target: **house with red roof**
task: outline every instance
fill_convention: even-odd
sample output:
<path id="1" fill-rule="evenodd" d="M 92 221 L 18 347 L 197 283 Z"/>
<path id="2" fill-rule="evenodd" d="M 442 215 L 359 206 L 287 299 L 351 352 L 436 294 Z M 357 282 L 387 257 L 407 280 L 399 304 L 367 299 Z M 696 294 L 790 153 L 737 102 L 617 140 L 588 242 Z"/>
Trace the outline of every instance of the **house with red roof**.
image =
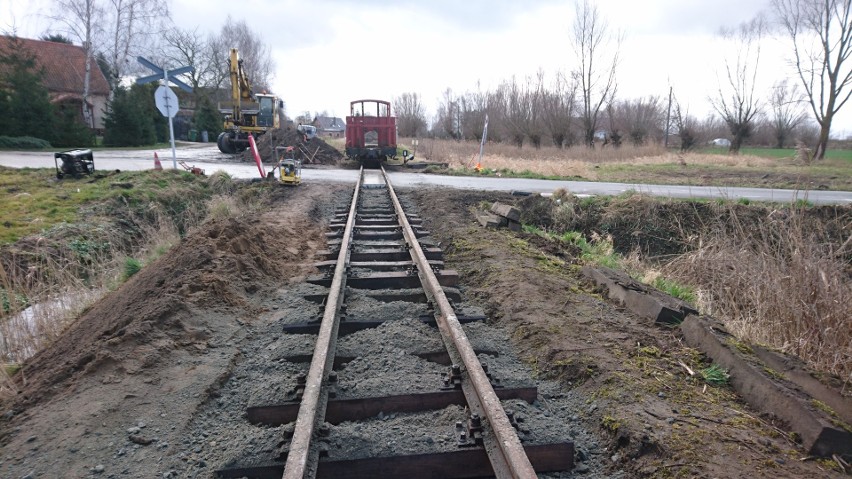
<path id="1" fill-rule="evenodd" d="M 57 105 L 71 106 L 80 113 L 80 120 L 83 124 L 83 99 L 86 55 L 83 47 L 64 43 L 18 38 L 19 45 L 27 49 L 35 56 L 38 67 L 43 69 L 43 84 L 50 94 L 51 102 Z M 109 83 L 93 57 L 90 64 L 90 82 L 89 105 L 93 114 L 93 127 L 98 130 L 103 130 L 103 121 L 110 90 Z M 6 49 L 12 47 L 12 37 L 0 35 L 0 48 Z"/>

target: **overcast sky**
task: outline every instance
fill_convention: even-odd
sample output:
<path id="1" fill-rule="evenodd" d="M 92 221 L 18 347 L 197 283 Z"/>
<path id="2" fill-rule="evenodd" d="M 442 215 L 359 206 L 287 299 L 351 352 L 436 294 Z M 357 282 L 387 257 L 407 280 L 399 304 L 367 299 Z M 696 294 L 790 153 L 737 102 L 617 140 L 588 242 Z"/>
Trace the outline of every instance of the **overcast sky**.
<path id="1" fill-rule="evenodd" d="M 178 26 L 210 32 L 218 31 L 228 15 L 246 21 L 271 47 L 278 70 L 272 84 L 274 92 L 286 101 L 288 114 L 294 117 L 303 111 L 326 111 L 340 117 L 347 115 L 350 100 L 366 98 L 390 99 L 407 91 L 421 94 L 431 117 L 445 88 L 461 93 L 478 88 L 489 89 L 514 76 L 520 81 L 542 69 L 551 79 L 557 71 L 570 71 L 575 63 L 570 37 L 575 8 L 573 0 L 437 0 L 429 1 L 403 0 L 244 0 L 240 2 L 220 0 L 170 0 L 172 19 Z M 707 98 L 718 89 L 717 72 L 722 72 L 725 45 L 716 34 L 721 27 L 737 25 L 768 9 L 769 0 L 598 0 L 598 5 L 612 30 L 624 33 L 618 75 L 618 97 L 629 98 L 651 95 L 667 96 L 670 84 L 683 105 L 700 118 L 712 111 Z M 48 0 L 0 0 L 0 28 L 7 30 L 13 22 L 21 36 L 36 37 L 50 26 L 37 12 L 44 12 L 53 4 Z M 762 48 L 758 86 L 765 98 L 774 82 L 792 73 L 785 59 L 787 46 L 783 39 L 767 39 Z M 852 111 L 841 112 L 832 132 L 836 137 L 852 131 Z"/>

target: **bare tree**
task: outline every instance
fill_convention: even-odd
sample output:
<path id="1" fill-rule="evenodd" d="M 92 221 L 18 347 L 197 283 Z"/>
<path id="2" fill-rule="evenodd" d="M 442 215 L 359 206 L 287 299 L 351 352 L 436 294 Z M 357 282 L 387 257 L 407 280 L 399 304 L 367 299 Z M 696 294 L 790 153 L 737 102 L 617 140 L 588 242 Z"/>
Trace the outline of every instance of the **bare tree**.
<path id="1" fill-rule="evenodd" d="M 575 3 L 577 12 L 573 27 L 573 45 L 578 61 L 578 65 L 574 73 L 579 82 L 583 105 L 583 121 L 584 139 L 587 145 L 592 146 L 600 112 L 604 105 L 611 101 L 617 88 L 616 75 L 621 37 L 611 35 L 606 21 L 600 15 L 596 5 L 590 5 L 589 0 Z M 615 44 L 613 49 L 613 39 Z"/>
<path id="2" fill-rule="evenodd" d="M 528 111 L 528 115 L 527 120 L 524 124 L 524 130 L 532 145 L 537 149 L 541 149 L 542 138 L 545 130 L 543 119 L 543 102 L 545 94 L 544 79 L 544 71 L 540 69 L 534 78 L 528 78 L 526 82 L 524 96 Z"/>
<path id="3" fill-rule="evenodd" d="M 130 65 L 136 64 L 128 62 L 131 54 L 142 53 L 154 35 L 159 34 L 162 29 L 161 23 L 170 17 L 166 0 L 107 0 L 105 10 L 108 21 L 103 23 L 108 25 L 108 39 L 101 49 L 108 61 L 112 77 L 108 79 L 111 86 L 111 99 L 121 77 L 127 73 Z"/>
<path id="4" fill-rule="evenodd" d="M 197 28 L 193 30 L 185 30 L 175 26 L 163 34 L 165 63 L 169 68 L 173 68 L 186 65 L 190 65 L 194 67 L 193 71 L 184 75 L 190 85 L 196 91 L 201 87 L 213 86 L 217 88 L 222 84 L 216 82 L 221 68 L 215 61 L 211 46 L 207 39 L 202 37 Z"/>
<path id="5" fill-rule="evenodd" d="M 398 124 L 399 134 L 404 137 L 416 137 L 419 133 L 425 129 L 426 123 L 425 108 L 418 93 L 404 93 L 393 100 L 393 105 Z"/>
<path id="6" fill-rule="evenodd" d="M 448 88 L 442 94 L 437 111 L 435 124 L 434 126 L 438 129 L 434 132 L 457 140 L 461 139 L 461 114 L 458 100 L 453 93 L 452 89 Z"/>
<path id="7" fill-rule="evenodd" d="M 800 123 L 804 121 L 806 117 L 805 113 L 800 106 L 802 101 L 801 96 L 796 85 L 789 87 L 786 78 L 773 86 L 772 92 L 769 98 L 769 102 L 771 109 L 771 125 L 776 148 L 784 148 L 785 141 L 789 139 L 793 132 Z"/>
<path id="8" fill-rule="evenodd" d="M 484 131 L 485 119 L 488 107 L 488 93 L 481 90 L 478 83 L 476 92 L 467 92 L 460 98 L 461 120 L 462 124 L 461 128 L 464 133 L 465 139 L 476 140 L 480 140 Z"/>
<path id="9" fill-rule="evenodd" d="M 502 88 L 497 89 L 486 93 L 486 104 L 485 111 L 489 118 L 489 130 L 488 134 L 490 141 L 497 142 L 502 142 L 508 135 L 508 129 L 506 125 L 505 113 L 507 106 L 507 101 L 505 93 Z"/>
<path id="10" fill-rule="evenodd" d="M 94 128 L 94 117 L 90 103 L 91 81 L 91 72 L 95 39 L 101 31 L 98 26 L 103 10 L 96 0 L 56 0 L 56 14 L 49 18 L 60 23 L 64 32 L 81 43 L 85 53 L 85 67 L 82 98 L 82 105 L 84 120 L 87 126 Z"/>
<path id="11" fill-rule="evenodd" d="M 722 37 L 733 42 L 736 49 L 736 54 L 734 60 L 725 57 L 725 81 L 720 80 L 716 96 L 710 98 L 711 103 L 727 125 L 732 135 L 729 152 L 738 153 L 743 143 L 752 133 L 754 119 L 760 112 L 760 100 L 755 94 L 755 89 L 760 57 L 760 43 L 765 30 L 765 24 L 762 18 L 758 17 L 733 29 L 721 30 Z"/>
<path id="12" fill-rule="evenodd" d="M 513 77 L 510 82 L 504 82 L 500 87 L 505 93 L 506 102 L 503 116 L 507 130 L 511 143 L 520 148 L 522 147 L 526 137 L 524 124 L 528 121 L 529 115 L 529 106 L 526 100 L 523 86 Z"/>
<path id="13" fill-rule="evenodd" d="M 221 30 L 218 42 L 213 42 L 225 47 L 222 54 L 227 57 L 230 48 L 238 48 L 240 58 L 244 60 L 244 69 L 255 91 L 269 90 L 272 81 L 274 77 L 275 64 L 271 56 L 271 51 L 269 45 L 263 42 L 259 36 L 250 28 L 244 20 L 235 21 L 229 16 Z M 228 69 L 227 60 L 219 66 L 227 75 Z"/>
<path id="14" fill-rule="evenodd" d="M 226 43 L 227 40 L 219 35 L 212 34 L 207 38 L 208 53 L 212 70 L 209 73 L 210 76 L 207 82 L 208 86 L 219 92 L 222 87 L 230 78 L 230 74 L 228 68 L 228 63 L 230 48 Z"/>
<path id="15" fill-rule="evenodd" d="M 552 89 L 545 91 L 542 100 L 544 123 L 551 137 L 553 144 L 557 147 L 571 146 L 574 142 L 574 136 L 571 129 L 576 105 L 576 97 L 577 85 L 575 81 L 560 73 L 556 77 Z"/>
<path id="16" fill-rule="evenodd" d="M 650 138 L 660 138 L 664 132 L 665 113 L 660 98 L 656 96 L 649 96 L 636 99 L 615 102 L 610 110 L 611 121 L 626 134 L 635 147 L 645 144 Z"/>
<path id="17" fill-rule="evenodd" d="M 852 0 L 773 0 L 772 4 L 780 22 L 793 44 L 793 60 L 816 121 L 821 128 L 814 155 L 815 160 L 824 158 L 834 115 L 846 104 L 852 91 L 847 88 L 852 80 L 852 69 L 847 61 L 852 53 L 852 21 L 850 17 Z"/>
<path id="18" fill-rule="evenodd" d="M 698 142 L 697 131 L 697 121 L 694 117 L 690 116 L 686 110 L 682 109 L 679 102 L 676 99 L 673 104 L 673 116 L 674 124 L 681 142 L 681 151 L 686 151 L 690 150 L 696 146 Z"/>

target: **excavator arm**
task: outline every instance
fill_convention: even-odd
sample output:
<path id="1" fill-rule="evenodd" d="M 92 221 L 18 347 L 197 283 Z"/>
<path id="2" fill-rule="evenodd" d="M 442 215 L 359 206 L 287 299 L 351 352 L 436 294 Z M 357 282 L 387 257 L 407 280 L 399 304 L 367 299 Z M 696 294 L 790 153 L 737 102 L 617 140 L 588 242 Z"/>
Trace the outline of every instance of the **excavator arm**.
<path id="1" fill-rule="evenodd" d="M 249 135 L 256 137 L 261 135 L 269 129 L 278 128 L 280 124 L 279 116 L 280 100 L 272 94 L 256 94 L 252 91 L 252 87 L 243 63 L 236 48 L 231 48 L 228 63 L 232 90 L 231 93 L 232 113 L 224 118 L 223 131 L 217 138 L 217 144 L 221 152 L 230 154 L 243 151 L 249 146 Z"/>
<path id="2" fill-rule="evenodd" d="M 237 48 L 230 48 L 230 54 L 229 65 L 232 89 L 232 100 L 234 104 L 234 112 L 233 119 L 238 122 L 241 120 L 241 101 L 253 101 L 254 97 L 249 80 L 243 68 L 243 62 L 239 57 Z"/>

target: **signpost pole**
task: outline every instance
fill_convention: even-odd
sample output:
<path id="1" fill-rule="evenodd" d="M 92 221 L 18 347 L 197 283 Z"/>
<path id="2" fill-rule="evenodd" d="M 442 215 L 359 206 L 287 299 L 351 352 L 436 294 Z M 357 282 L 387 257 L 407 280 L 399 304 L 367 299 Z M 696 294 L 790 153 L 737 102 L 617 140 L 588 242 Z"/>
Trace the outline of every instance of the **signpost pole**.
<path id="1" fill-rule="evenodd" d="M 173 161 L 173 169 L 177 169 L 176 156 L 176 148 L 174 139 L 173 122 L 172 118 L 174 115 L 169 111 L 168 118 L 170 139 Z M 169 89 L 168 82 L 168 70 L 164 69 L 164 85 Z M 172 107 L 167 99 L 166 106 L 167 110 L 171 109 Z"/>
<path id="2" fill-rule="evenodd" d="M 194 67 L 190 66 L 179 67 L 170 71 L 160 67 L 140 55 L 137 59 L 139 63 L 153 71 L 153 75 L 147 76 L 136 80 L 136 84 L 144 84 L 159 81 L 162 73 L 163 85 L 159 87 L 155 93 L 155 102 L 159 111 L 168 118 L 170 142 L 172 151 L 173 164 L 173 168 L 177 170 L 175 138 L 174 138 L 173 117 L 178 113 L 179 107 L 179 103 L 176 96 L 169 86 L 170 81 L 185 91 L 190 92 L 194 90 L 189 86 L 180 80 L 175 76 L 194 71 Z"/>

